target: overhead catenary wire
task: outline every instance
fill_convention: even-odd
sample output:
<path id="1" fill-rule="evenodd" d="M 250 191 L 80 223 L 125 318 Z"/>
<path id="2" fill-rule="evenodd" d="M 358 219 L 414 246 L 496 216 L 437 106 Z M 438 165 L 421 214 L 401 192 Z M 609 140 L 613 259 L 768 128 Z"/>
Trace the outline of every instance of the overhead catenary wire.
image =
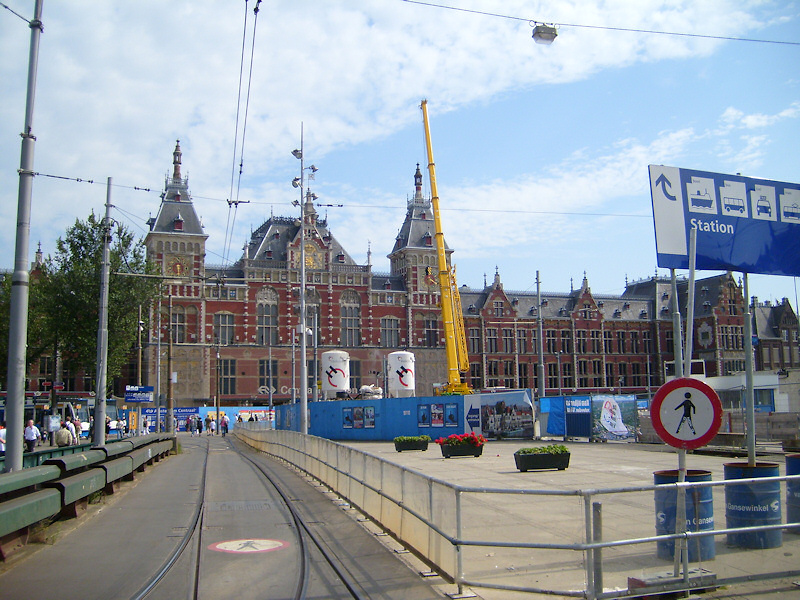
<path id="1" fill-rule="evenodd" d="M 241 128 L 241 146 L 239 150 L 239 166 L 238 179 L 235 174 L 237 146 L 239 135 L 239 117 L 241 106 L 242 90 L 247 32 L 247 0 L 245 0 L 245 14 L 243 31 L 242 48 L 237 98 L 236 125 L 230 195 L 223 254 L 223 263 L 227 264 L 228 257 L 230 250 L 236 218 L 238 211 L 238 205 L 242 202 L 239 198 L 243 171 L 244 153 L 249 105 L 252 82 L 255 44 L 259 13 L 261 0 L 257 0 L 254 9 L 253 29 L 251 39 L 251 48 L 249 60 L 247 91 L 245 97 L 245 108 Z M 234 194 L 234 179 L 236 179 L 236 189 Z"/>
<path id="2" fill-rule="evenodd" d="M 572 23 L 562 23 L 529 18 L 482 11 L 418 0 L 399 0 L 406 3 L 454 11 L 511 20 L 522 21 L 534 24 L 539 23 L 547 23 L 555 26 L 638 33 L 646 34 L 705 39 L 771 44 L 800 46 L 800 42 L 739 37 L 679 32 L 652 30 L 646 29 Z"/>

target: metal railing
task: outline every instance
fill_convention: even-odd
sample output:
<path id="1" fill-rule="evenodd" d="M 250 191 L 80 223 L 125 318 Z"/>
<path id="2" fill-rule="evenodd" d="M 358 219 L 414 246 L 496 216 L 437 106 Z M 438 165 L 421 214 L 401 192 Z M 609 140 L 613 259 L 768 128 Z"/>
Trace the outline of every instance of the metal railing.
<path id="1" fill-rule="evenodd" d="M 781 503 L 788 481 L 800 491 L 800 475 L 576 490 L 511 489 L 461 486 L 437 479 L 336 442 L 289 431 L 266 430 L 257 423 L 238 424 L 236 432 L 247 444 L 284 460 L 318 480 L 369 517 L 461 591 L 462 586 L 567 597 L 602 599 L 730 585 L 747 581 L 779 579 L 800 575 L 796 557 L 800 551 L 800 522 L 773 522 L 715 529 L 713 519 L 703 519 L 695 506 L 694 523 L 705 521 L 704 526 L 682 533 L 658 532 L 659 508 L 654 503 L 654 492 L 691 495 L 691 490 L 712 490 L 709 508 L 717 508 L 718 519 L 726 516 L 728 500 L 712 493 L 728 486 L 778 484 Z M 780 546 L 754 549 L 729 545 L 732 536 L 751 536 L 756 546 L 763 535 L 795 529 L 798 535 L 784 535 Z M 675 555 L 673 546 L 685 543 L 682 563 L 662 555 Z M 703 542 L 726 536 L 727 543 Z M 713 560 L 713 572 L 707 568 Z"/>

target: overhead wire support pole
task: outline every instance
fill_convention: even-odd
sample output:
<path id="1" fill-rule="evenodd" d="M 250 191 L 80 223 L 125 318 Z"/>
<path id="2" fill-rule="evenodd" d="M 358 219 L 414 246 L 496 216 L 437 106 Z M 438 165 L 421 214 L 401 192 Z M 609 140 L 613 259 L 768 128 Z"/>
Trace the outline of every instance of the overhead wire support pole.
<path id="1" fill-rule="evenodd" d="M 33 133 L 33 118 L 40 38 L 43 28 L 41 19 L 43 0 L 35 0 L 34 17 L 29 23 L 31 35 L 27 82 L 27 95 L 24 128 L 22 134 L 18 196 L 18 208 L 14 270 L 11 282 L 7 376 L 6 422 L 8 440 L 22 440 L 24 428 L 24 403 L 26 368 L 27 332 L 29 298 L 29 244 L 35 137 Z M 23 449 L 21 444 L 9 443 L 6 450 L 5 471 L 17 471 L 22 469 Z"/>
<path id="2" fill-rule="evenodd" d="M 300 176 L 299 180 L 300 198 L 299 204 L 300 210 L 300 266 L 299 270 L 300 286 L 299 323 L 296 331 L 300 337 L 300 352 L 301 356 L 300 365 L 300 425 L 301 433 L 308 434 L 307 404 L 308 400 L 308 372 L 307 355 L 306 314 L 306 298 L 305 243 L 305 208 L 304 185 L 305 177 L 304 154 L 304 132 L 303 125 L 301 121 L 301 142 L 300 149 L 292 152 L 295 157 L 300 160 Z"/>
<path id="3" fill-rule="evenodd" d="M 99 317 L 97 340 L 95 407 L 93 437 L 93 446 L 98 447 L 105 447 L 106 438 L 106 401 L 107 379 L 108 335 L 108 312 L 110 260 L 111 224 L 110 216 L 112 179 L 110 176 L 107 181 L 107 191 L 105 216 L 102 223 L 103 241 L 100 288 Z"/>

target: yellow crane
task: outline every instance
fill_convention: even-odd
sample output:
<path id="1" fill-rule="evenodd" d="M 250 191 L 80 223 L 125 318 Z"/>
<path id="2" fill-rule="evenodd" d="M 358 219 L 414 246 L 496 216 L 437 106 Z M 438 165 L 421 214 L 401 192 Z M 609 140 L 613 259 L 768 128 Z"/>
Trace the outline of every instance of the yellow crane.
<path id="1" fill-rule="evenodd" d="M 427 100 L 422 100 L 421 106 L 423 117 L 434 220 L 436 247 L 437 251 L 441 305 L 445 339 L 447 366 L 447 382 L 434 392 L 443 395 L 469 394 L 473 392 L 466 382 L 469 366 L 464 325 L 459 292 L 456 281 L 455 268 L 448 265 L 445 249 L 444 237 L 441 224 L 434 163 L 427 109 Z"/>

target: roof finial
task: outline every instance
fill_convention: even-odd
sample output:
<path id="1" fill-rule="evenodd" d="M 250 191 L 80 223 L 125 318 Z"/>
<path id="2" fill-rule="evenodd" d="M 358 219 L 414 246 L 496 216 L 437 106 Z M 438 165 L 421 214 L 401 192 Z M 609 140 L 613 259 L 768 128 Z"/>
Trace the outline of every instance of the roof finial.
<path id="1" fill-rule="evenodd" d="M 181 173 L 180 169 L 182 152 L 181 152 L 179 140 L 176 140 L 176 145 L 175 149 L 173 153 L 173 180 L 181 180 Z"/>

